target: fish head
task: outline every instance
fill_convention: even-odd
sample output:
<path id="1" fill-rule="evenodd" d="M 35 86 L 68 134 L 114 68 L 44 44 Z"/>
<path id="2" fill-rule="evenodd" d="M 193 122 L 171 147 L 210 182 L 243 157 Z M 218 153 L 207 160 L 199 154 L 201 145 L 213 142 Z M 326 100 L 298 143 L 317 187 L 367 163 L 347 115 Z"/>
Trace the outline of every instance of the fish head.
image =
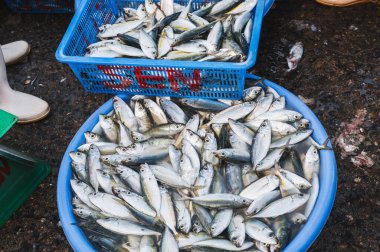
<path id="1" fill-rule="evenodd" d="M 241 197 L 235 197 L 235 200 L 242 205 L 247 207 L 251 204 L 253 200 L 247 198 Z"/>
<path id="2" fill-rule="evenodd" d="M 230 238 L 233 243 L 236 247 L 241 247 L 244 242 L 245 238 L 245 236 L 243 235 L 241 235 L 237 232 L 232 232 Z"/>
<path id="3" fill-rule="evenodd" d="M 306 154 L 305 160 L 306 158 L 313 161 L 318 161 L 319 159 L 319 152 L 316 146 L 312 145 L 311 145 L 308 150 Z"/>
<path id="4" fill-rule="evenodd" d="M 100 136 L 98 134 L 88 131 L 89 132 L 85 132 L 84 134 L 86 141 L 90 143 L 100 141 Z"/>
<path id="5" fill-rule="evenodd" d="M 291 111 L 293 112 L 289 113 L 288 117 L 289 119 L 289 121 L 294 121 L 292 122 L 300 120 L 303 118 L 302 114 L 299 113 L 295 111 Z"/>
<path id="6" fill-rule="evenodd" d="M 291 213 L 290 220 L 291 220 L 293 224 L 299 225 L 305 223 L 307 219 L 306 216 L 301 213 L 293 213 L 292 215 Z"/>
<path id="7" fill-rule="evenodd" d="M 70 157 L 75 163 L 82 162 L 82 163 L 85 162 L 86 158 L 86 154 L 82 152 L 76 151 L 77 152 L 71 151 L 69 154 Z"/>
<path id="8" fill-rule="evenodd" d="M 184 124 L 176 123 L 172 123 L 174 124 L 170 125 L 170 130 L 175 131 L 180 131 L 184 129 L 185 127 L 185 125 Z"/>
<path id="9" fill-rule="evenodd" d="M 242 174 L 244 175 L 250 173 L 253 169 L 253 167 L 249 164 L 244 164 L 242 170 Z"/>
<path id="10" fill-rule="evenodd" d="M 100 158 L 100 153 L 99 149 L 95 144 L 91 144 L 88 151 L 88 155 L 93 156 L 99 156 Z"/>

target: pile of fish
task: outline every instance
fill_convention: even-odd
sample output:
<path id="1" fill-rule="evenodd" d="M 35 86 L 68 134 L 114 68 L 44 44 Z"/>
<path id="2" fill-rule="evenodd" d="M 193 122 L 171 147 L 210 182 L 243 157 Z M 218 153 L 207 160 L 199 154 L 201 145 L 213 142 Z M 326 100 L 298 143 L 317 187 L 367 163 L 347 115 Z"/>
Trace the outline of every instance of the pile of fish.
<path id="1" fill-rule="evenodd" d="M 125 57 L 176 60 L 205 61 L 229 61 L 244 62 L 248 53 L 253 23 L 251 11 L 257 5 L 257 0 L 223 0 L 219 2 L 205 4 L 196 10 L 192 9 L 193 5 L 192 0 L 185 6 L 175 3 L 171 0 L 166 0 L 156 3 L 151 0 L 145 0 L 145 4 L 140 4 L 137 9 L 129 8 L 124 8 L 123 16 L 119 17 L 114 24 L 106 24 L 99 27 L 98 38 L 102 40 L 92 44 L 87 47 L 85 56 L 92 57 L 104 57 L 108 58 Z"/>
<path id="2" fill-rule="evenodd" d="M 256 85 L 244 90 L 243 100 L 171 99 L 167 97 L 148 97 L 139 95 L 132 97 L 129 104 L 117 96 L 113 98 L 113 111 L 106 115 L 100 115 L 98 125 L 90 132 L 85 133 L 86 143 L 80 146 L 76 152 L 71 152 L 73 174 L 71 185 L 74 194 L 73 201 L 74 213 L 79 217 L 78 222 L 93 243 L 107 251 L 165 251 L 172 252 L 187 249 L 194 251 L 214 250 L 241 251 L 252 249 L 263 251 L 279 251 L 295 236 L 309 216 L 317 199 L 319 188 L 319 149 L 328 149 L 324 144 L 320 145 L 311 138 L 312 130 L 309 123 L 300 113 L 286 108 L 285 98 L 269 87 Z"/>

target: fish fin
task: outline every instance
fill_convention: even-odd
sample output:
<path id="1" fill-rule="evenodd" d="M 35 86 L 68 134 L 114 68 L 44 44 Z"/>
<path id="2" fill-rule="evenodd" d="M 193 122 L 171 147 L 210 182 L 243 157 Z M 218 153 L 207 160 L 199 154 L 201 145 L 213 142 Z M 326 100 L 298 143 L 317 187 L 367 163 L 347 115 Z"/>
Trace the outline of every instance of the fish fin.
<path id="1" fill-rule="evenodd" d="M 316 147 L 320 150 L 333 150 L 333 148 L 326 145 L 329 143 L 329 139 L 327 136 L 326 140 L 322 143 L 322 145 Z"/>

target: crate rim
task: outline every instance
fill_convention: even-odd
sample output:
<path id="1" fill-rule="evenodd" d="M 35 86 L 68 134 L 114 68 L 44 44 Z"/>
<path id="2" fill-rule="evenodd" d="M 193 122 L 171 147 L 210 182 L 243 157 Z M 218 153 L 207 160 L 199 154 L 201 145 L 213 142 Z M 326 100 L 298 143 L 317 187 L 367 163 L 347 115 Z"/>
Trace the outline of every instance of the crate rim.
<path id="1" fill-rule="evenodd" d="M 151 67 L 182 68 L 192 68 L 213 69 L 217 68 L 221 69 L 240 70 L 246 70 L 252 67 L 256 62 L 257 55 L 262 24 L 263 18 L 268 9 L 264 8 L 273 4 L 274 0 L 258 0 L 255 11 L 254 20 L 254 24 L 252 30 L 252 39 L 249 48 L 248 56 L 245 61 L 240 63 L 230 62 L 208 62 L 188 61 L 147 59 L 131 58 L 95 58 L 80 56 L 68 56 L 63 53 L 73 35 L 73 31 L 77 26 L 79 22 L 85 16 L 84 9 L 90 4 L 91 0 L 85 0 L 79 7 L 71 21 L 59 45 L 55 54 L 56 58 L 59 62 L 70 64 L 86 64 L 109 65 L 122 65 Z M 253 36 L 256 32 L 257 36 Z M 267 1 L 270 4 L 266 5 Z"/>

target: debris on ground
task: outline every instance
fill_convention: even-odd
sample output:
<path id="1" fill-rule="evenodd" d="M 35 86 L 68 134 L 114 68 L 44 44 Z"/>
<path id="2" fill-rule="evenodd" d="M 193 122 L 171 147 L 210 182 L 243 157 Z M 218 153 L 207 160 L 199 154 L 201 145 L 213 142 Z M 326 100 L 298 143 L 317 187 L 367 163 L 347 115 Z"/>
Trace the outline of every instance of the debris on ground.
<path id="1" fill-rule="evenodd" d="M 314 24 L 309 24 L 307 21 L 303 20 L 298 20 L 294 19 L 289 22 L 289 28 L 294 30 L 297 31 L 311 30 L 313 32 L 320 32 L 321 30 Z"/>
<path id="2" fill-rule="evenodd" d="M 353 166 L 360 167 L 364 166 L 368 167 L 372 167 L 374 164 L 374 163 L 373 159 L 369 157 L 365 151 L 362 151 L 361 154 L 357 155 L 358 156 L 351 157 L 351 162 L 355 165 Z"/>
<path id="3" fill-rule="evenodd" d="M 302 57 L 303 53 L 303 43 L 301 42 L 296 42 L 292 47 L 290 51 L 289 55 L 287 58 L 287 63 L 289 68 L 287 71 L 289 72 L 297 68 L 298 64 Z"/>
<path id="4" fill-rule="evenodd" d="M 335 141 L 336 145 L 340 147 L 341 151 L 341 159 L 349 156 L 356 155 L 358 149 L 360 144 L 364 141 L 365 137 L 362 133 L 360 129 L 360 125 L 362 125 L 367 114 L 367 109 L 360 109 L 356 111 L 355 116 L 350 122 L 342 122 L 340 126 L 343 130 L 342 132 Z"/>

